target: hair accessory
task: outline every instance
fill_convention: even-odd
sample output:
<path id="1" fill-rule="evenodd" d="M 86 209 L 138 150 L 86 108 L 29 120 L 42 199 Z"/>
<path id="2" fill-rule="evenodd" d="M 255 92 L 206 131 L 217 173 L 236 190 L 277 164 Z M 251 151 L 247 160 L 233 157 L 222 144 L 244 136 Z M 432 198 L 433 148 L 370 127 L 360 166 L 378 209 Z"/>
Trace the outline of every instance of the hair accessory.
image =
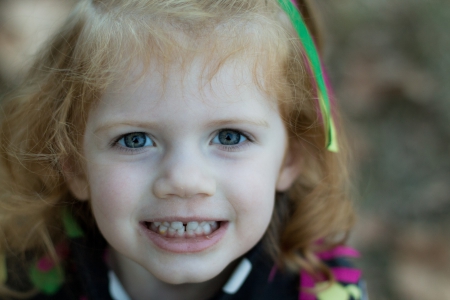
<path id="1" fill-rule="evenodd" d="M 310 70 L 313 76 L 317 90 L 317 95 L 326 137 L 326 146 L 329 151 L 336 152 L 339 150 L 338 146 L 335 126 L 332 115 L 330 106 L 331 88 L 329 84 L 327 84 L 327 78 L 314 41 L 303 19 L 295 4 L 295 0 L 278 0 L 280 6 L 286 13 L 289 17 L 303 45 L 305 53 L 304 56 L 307 66 Z"/>

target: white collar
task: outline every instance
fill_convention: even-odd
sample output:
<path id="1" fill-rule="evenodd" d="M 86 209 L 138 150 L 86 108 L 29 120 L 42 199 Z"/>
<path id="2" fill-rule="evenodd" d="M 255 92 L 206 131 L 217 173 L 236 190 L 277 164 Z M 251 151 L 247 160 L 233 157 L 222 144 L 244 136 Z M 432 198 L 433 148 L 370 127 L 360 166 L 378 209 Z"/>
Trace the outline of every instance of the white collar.
<path id="1" fill-rule="evenodd" d="M 250 273 L 252 266 L 250 262 L 247 258 L 243 258 L 239 264 L 235 269 L 233 273 L 229 279 L 226 283 L 222 288 L 222 291 L 228 294 L 235 294 L 239 289 L 242 285 Z M 108 273 L 109 281 L 109 292 L 113 300 L 131 300 L 121 283 L 114 272 L 111 269 Z"/>

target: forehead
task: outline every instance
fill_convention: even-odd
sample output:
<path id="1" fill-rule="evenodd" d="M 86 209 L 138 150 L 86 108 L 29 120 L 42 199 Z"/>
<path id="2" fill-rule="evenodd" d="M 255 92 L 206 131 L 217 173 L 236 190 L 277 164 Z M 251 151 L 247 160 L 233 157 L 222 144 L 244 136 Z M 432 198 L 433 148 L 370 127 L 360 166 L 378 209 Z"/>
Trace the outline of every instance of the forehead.
<path id="1" fill-rule="evenodd" d="M 248 99 L 263 101 L 271 106 L 276 102 L 272 96 L 266 92 L 262 69 L 258 67 L 254 60 L 243 56 L 218 62 L 219 59 L 211 61 L 207 59 L 202 55 L 198 55 L 186 63 L 180 60 L 169 65 L 165 65 L 155 60 L 145 67 L 142 63 L 136 63 L 135 68 L 107 88 L 99 104 L 105 110 L 121 108 L 124 112 L 132 109 L 130 105 L 145 107 L 152 109 L 164 102 L 164 107 L 177 106 L 181 108 L 197 107 L 201 104 L 211 109 L 222 109 L 234 103 L 238 103 L 243 107 L 253 102 Z"/>
<path id="2" fill-rule="evenodd" d="M 134 128 L 128 130 L 139 130 L 143 128 L 155 130 L 176 136 L 189 136 L 201 130 L 240 124 L 251 124 L 266 127 L 283 128 L 278 108 L 272 98 L 254 83 L 252 70 L 245 62 L 229 60 L 209 79 L 202 77 L 207 66 L 200 57 L 192 61 L 188 68 L 181 69 L 180 65 L 174 65 L 163 74 L 158 69 L 158 64 L 150 66 L 133 84 L 120 85 L 124 88 L 109 87 L 97 105 L 90 111 L 86 131 L 91 132 L 106 132 L 114 127 L 117 131 L 120 127 Z"/>
<path id="3" fill-rule="evenodd" d="M 100 92 L 107 86 L 109 93 L 113 88 L 119 89 L 139 82 L 151 70 L 159 72 L 164 83 L 172 79 L 170 73 L 174 68 L 186 74 L 192 74 L 192 66 L 196 64 L 200 69 L 202 78 L 206 81 L 211 81 L 226 62 L 235 62 L 244 63 L 252 72 L 254 83 L 268 92 L 273 89 L 283 76 L 280 76 L 288 53 L 288 40 L 273 26 L 269 26 L 261 20 L 254 21 L 230 21 L 213 26 L 199 32 L 191 32 L 184 30 L 179 30 L 171 25 L 160 24 L 150 27 L 149 32 L 133 25 L 118 28 L 119 33 L 111 36 L 107 47 L 103 45 L 80 48 L 85 54 L 89 68 L 85 77 L 100 87 Z M 126 32 L 126 28 L 135 28 L 134 32 Z M 103 53 L 103 49 L 107 49 L 107 53 Z"/>

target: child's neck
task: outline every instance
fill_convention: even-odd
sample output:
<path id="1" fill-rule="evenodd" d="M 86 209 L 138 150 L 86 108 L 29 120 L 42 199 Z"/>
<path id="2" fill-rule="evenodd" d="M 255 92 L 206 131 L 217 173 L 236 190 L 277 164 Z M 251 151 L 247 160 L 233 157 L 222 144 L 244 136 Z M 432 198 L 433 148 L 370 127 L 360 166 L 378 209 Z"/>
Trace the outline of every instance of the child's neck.
<path id="1" fill-rule="evenodd" d="M 138 264 L 119 254 L 111 248 L 111 266 L 125 289 L 132 300 L 164 299 L 171 300 L 205 300 L 211 298 L 224 285 L 236 266 L 236 262 L 231 264 L 217 276 L 205 282 L 199 283 L 190 283 L 174 285 L 166 283 L 158 279 Z"/>

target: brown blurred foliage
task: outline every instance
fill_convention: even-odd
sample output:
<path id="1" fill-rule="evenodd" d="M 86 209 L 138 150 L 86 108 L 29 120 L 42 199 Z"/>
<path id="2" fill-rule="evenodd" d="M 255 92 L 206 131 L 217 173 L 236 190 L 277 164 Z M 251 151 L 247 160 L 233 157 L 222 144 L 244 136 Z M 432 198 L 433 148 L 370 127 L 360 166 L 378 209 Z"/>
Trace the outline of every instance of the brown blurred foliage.
<path id="1" fill-rule="evenodd" d="M 66 18 L 75 1 L 73 0 L 0 0 L 0 92 L 11 89 L 18 83 L 26 72 L 28 67 L 33 59 L 33 56 L 42 45 L 56 29 Z"/>
<path id="2" fill-rule="evenodd" d="M 328 44 L 327 61 L 338 98 L 349 128 L 355 163 L 355 184 L 357 204 L 360 208 L 360 217 L 352 241 L 363 253 L 361 264 L 366 274 L 371 298 L 376 300 L 387 299 L 421 300 L 450 299 L 450 288 L 447 283 L 450 279 L 450 86 L 450 1 L 444 0 L 340 0 L 317 0 L 319 10 L 323 12 Z"/>

